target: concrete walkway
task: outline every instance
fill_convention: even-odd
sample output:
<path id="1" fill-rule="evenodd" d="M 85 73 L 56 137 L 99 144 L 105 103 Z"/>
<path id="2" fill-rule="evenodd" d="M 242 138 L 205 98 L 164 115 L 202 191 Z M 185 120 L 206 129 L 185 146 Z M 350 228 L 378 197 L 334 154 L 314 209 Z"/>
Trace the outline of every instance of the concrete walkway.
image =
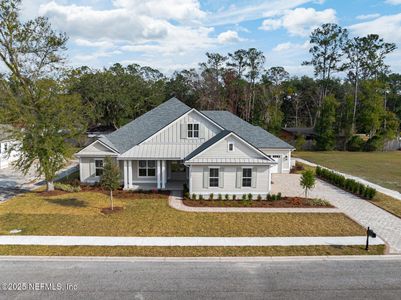
<path id="1" fill-rule="evenodd" d="M 394 198 L 401 201 L 401 193 L 397 191 L 386 188 L 379 185 L 366 180 L 362 178 L 344 173 L 319 165 L 320 166 L 321 167 L 328 169 L 342 175 L 347 178 L 352 179 L 356 181 L 369 186 L 376 189 L 379 192 Z M 300 158 L 295 158 L 295 160 L 301 163 L 315 167 L 319 164 L 316 164 Z"/>
<path id="2" fill-rule="evenodd" d="M 401 254 L 401 219 L 372 204 L 367 201 L 355 196 L 321 180 L 317 180 L 316 187 L 308 194 L 313 198 L 321 198 L 327 200 L 351 218 L 360 224 L 365 227 L 370 227 L 383 239 L 388 243 L 390 253 L 394 253 Z M 285 196 L 301 196 L 303 191 L 299 184 L 301 175 L 293 174 L 272 174 L 272 193 L 276 193 L 280 192 Z"/>
<path id="3" fill-rule="evenodd" d="M 173 208 L 181 211 L 192 212 L 199 212 L 232 213 L 342 213 L 338 208 L 273 208 L 251 207 L 192 207 L 185 205 L 182 201 L 182 192 L 174 191 L 169 198 L 169 205 Z"/>
<path id="4" fill-rule="evenodd" d="M 322 245 L 364 245 L 366 241 L 366 237 L 362 236 L 326 237 L 126 237 L 82 236 L 0 236 L 0 245 L 37 245 L 60 246 L 160 246 L 164 247 L 169 246 L 299 246 Z M 370 239 L 370 245 L 383 245 L 384 243 L 380 238 Z"/>

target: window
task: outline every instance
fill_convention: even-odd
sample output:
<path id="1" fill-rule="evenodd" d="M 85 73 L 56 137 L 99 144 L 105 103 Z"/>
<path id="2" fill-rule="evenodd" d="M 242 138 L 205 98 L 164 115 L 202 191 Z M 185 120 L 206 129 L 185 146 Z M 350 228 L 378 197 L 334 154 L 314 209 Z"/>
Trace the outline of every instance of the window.
<path id="1" fill-rule="evenodd" d="M 154 177 L 156 174 L 156 162 L 151 160 L 143 160 L 139 161 L 138 173 L 139 177 Z"/>
<path id="2" fill-rule="evenodd" d="M 103 159 L 96 159 L 95 162 L 95 176 L 102 176 L 103 172 Z"/>
<path id="3" fill-rule="evenodd" d="M 252 168 L 243 168 L 242 173 L 243 171 L 242 182 L 242 186 L 245 187 L 251 187 L 252 185 Z"/>
<path id="4" fill-rule="evenodd" d="M 188 138 L 199 138 L 199 124 L 188 124 L 188 128 L 187 135 Z"/>
<path id="5" fill-rule="evenodd" d="M 230 152 L 234 151 L 234 143 L 230 142 L 228 144 L 228 151 Z"/>
<path id="6" fill-rule="evenodd" d="M 218 187 L 219 185 L 219 169 L 217 168 L 210 168 L 209 171 L 209 186 L 212 187 Z"/>

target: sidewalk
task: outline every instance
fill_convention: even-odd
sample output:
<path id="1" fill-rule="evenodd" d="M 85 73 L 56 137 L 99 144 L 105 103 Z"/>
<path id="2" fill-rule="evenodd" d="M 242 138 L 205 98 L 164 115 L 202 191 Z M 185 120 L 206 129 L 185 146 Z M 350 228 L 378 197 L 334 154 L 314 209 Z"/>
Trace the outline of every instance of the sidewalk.
<path id="1" fill-rule="evenodd" d="M 366 236 L 324 237 L 115 237 L 93 236 L 0 236 L 0 245 L 35 245 L 58 246 L 160 246 L 164 247 L 173 246 L 302 246 L 325 245 L 364 245 L 366 241 Z M 385 243 L 379 238 L 370 238 L 370 245 L 382 245 Z"/>
<path id="2" fill-rule="evenodd" d="M 295 160 L 299 162 L 313 167 L 320 166 L 320 167 L 325 168 L 342 175 L 347 178 L 352 179 L 356 181 L 376 189 L 379 192 L 386 195 L 394 198 L 401 201 L 401 193 L 398 193 L 400 192 L 394 190 L 388 189 L 379 185 L 366 180 L 359 177 L 340 172 L 314 163 L 300 158 L 295 158 Z"/>

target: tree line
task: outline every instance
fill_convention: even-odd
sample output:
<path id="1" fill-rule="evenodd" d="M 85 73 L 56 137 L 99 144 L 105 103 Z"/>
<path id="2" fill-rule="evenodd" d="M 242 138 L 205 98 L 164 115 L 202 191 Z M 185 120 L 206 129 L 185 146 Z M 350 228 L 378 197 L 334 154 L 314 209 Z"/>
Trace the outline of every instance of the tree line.
<path id="1" fill-rule="evenodd" d="M 334 149 L 338 135 L 344 137 L 344 149 L 360 141 L 354 139 L 356 133 L 366 134 L 373 140 L 391 139 L 399 133 L 401 114 L 401 75 L 393 73 L 385 62 L 386 57 L 397 48 L 394 44 L 385 42 L 379 35 L 372 34 L 362 37 L 350 37 L 347 30 L 336 24 L 324 24 L 310 34 L 310 59 L 303 64 L 313 66 L 314 76 L 291 76 L 282 66 L 273 66 L 260 50 L 254 48 L 242 49 L 226 54 L 208 52 L 198 68 L 177 71 L 168 76 L 153 68 L 133 64 L 126 66 L 115 64 L 110 68 L 94 69 L 85 66 L 73 69 L 65 64 L 65 54 L 68 36 L 54 30 L 48 20 L 42 17 L 26 21 L 20 19 L 20 0 L 0 0 L 0 59 L 9 71 L 0 76 L 0 122 L 15 125 L 10 135 L 20 143 L 15 146 L 22 153 L 15 166 L 25 173 L 34 166 L 38 175 L 44 176 L 51 191 L 56 172 L 63 166 L 73 149 L 67 141 L 77 138 L 94 126 L 103 126 L 116 129 L 173 96 L 177 97 L 192 107 L 209 110 L 228 110 L 253 124 L 258 125 L 274 133 L 278 133 L 282 127 L 313 127 L 317 135 L 316 148 L 320 150 Z"/>

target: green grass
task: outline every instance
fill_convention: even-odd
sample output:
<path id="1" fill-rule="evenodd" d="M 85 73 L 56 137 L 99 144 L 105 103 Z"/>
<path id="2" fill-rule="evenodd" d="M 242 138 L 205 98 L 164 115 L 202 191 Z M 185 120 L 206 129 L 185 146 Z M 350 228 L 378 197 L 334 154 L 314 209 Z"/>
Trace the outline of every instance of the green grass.
<path id="1" fill-rule="evenodd" d="M 11 229 L 21 229 L 23 235 L 56 235 L 109 236 L 346 236 L 365 235 L 365 230 L 358 224 L 342 214 L 318 213 L 201 213 L 178 211 L 169 207 L 167 197 L 142 199 L 152 195 L 144 195 L 141 199 L 121 198 L 115 198 L 115 206 L 124 207 L 124 211 L 109 215 L 102 214 L 99 209 L 110 206 L 107 195 L 97 192 L 90 192 L 68 193 L 56 196 L 51 196 L 45 193 L 37 193 L 33 192 L 18 196 L 0 205 L 0 234 L 8 234 Z"/>
<path id="2" fill-rule="evenodd" d="M 388 196 L 381 193 L 377 193 L 375 197 L 370 202 L 384 209 L 401 218 L 401 201 Z"/>
<path id="3" fill-rule="evenodd" d="M 272 247 L 100 247 L 78 246 L 71 247 L 55 246 L 0 246 L 0 255 L 24 255 L 47 256 L 125 256 L 170 257 L 192 257 L 201 256 L 205 257 L 216 256 L 302 256 L 325 255 L 379 255 L 384 254 L 385 247 L 382 245 L 378 246 L 370 246 L 369 251 L 365 251 L 363 246 L 294 246 L 286 247 L 282 246 Z"/>
<path id="4" fill-rule="evenodd" d="M 295 157 L 299 157 L 335 170 L 357 176 L 391 189 L 401 192 L 401 151 L 387 152 L 351 152 L 339 151 L 317 152 L 299 152 L 297 151 L 293 153 Z"/>

